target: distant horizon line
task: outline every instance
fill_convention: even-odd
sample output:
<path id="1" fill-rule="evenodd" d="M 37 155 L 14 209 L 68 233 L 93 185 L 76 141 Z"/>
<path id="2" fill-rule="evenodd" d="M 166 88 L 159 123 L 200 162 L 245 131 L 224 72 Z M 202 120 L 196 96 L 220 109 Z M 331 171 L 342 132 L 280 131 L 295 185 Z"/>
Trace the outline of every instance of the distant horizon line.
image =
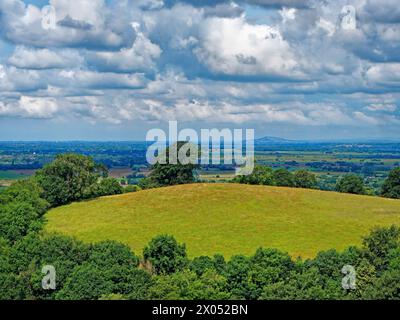
<path id="1" fill-rule="evenodd" d="M 400 143 L 400 138 L 361 138 L 323 139 L 293 139 L 277 137 L 269 136 L 263 136 L 265 137 L 255 138 L 254 142 L 261 141 L 264 139 L 271 139 L 270 143 L 282 143 L 280 144 L 289 143 L 304 143 L 311 142 L 316 143 L 331 142 L 335 143 L 342 142 L 355 142 L 359 143 L 372 142 L 387 142 Z M 17 140 L 0 140 L 0 143 L 76 143 L 80 142 L 95 143 L 125 143 L 134 142 L 149 143 L 153 143 L 158 142 L 156 141 L 149 141 L 137 139 L 123 139 L 103 140 L 81 139 L 66 139 L 46 140 L 42 139 L 34 140 L 28 140 L 21 139 Z M 171 141 L 166 140 L 165 141 L 157 141 L 162 143 Z M 276 141 L 272 140 L 276 139 Z"/>

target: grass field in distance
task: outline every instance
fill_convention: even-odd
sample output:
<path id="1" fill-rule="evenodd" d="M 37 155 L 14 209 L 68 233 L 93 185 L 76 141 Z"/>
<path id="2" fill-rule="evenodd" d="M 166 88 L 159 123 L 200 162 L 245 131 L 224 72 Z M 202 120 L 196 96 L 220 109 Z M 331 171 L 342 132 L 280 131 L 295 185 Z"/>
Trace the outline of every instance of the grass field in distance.
<path id="1" fill-rule="evenodd" d="M 366 236 L 372 227 L 394 224 L 400 225 L 400 200 L 396 200 L 313 190 L 233 184 L 192 184 L 148 190 L 116 196 L 105 197 L 90 201 L 75 203 L 51 210 L 47 215 L 46 232 L 57 232 L 73 236 L 86 242 L 95 242 L 108 239 L 120 241 L 129 245 L 136 253 L 141 254 L 143 247 L 157 234 L 171 234 L 180 242 L 185 242 L 190 257 L 220 253 L 228 258 L 236 254 L 252 254 L 258 247 L 277 248 L 289 253 L 294 257 L 301 256 L 305 258 L 313 257 L 319 251 L 334 248 L 340 251 L 351 245 L 361 245 L 362 236 Z"/>

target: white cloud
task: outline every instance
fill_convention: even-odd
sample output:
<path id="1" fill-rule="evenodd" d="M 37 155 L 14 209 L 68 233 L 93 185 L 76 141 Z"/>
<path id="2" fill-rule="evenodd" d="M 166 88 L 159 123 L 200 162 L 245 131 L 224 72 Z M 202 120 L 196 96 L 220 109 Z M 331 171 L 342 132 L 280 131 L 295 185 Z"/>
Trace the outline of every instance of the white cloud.
<path id="1" fill-rule="evenodd" d="M 296 12 L 297 12 L 296 8 L 289 8 L 283 7 L 279 12 L 280 16 L 281 15 L 283 22 L 284 23 L 285 23 L 290 20 L 294 20 L 296 17 Z"/>
<path id="2" fill-rule="evenodd" d="M 21 96 L 18 100 L 6 103 L 0 101 L 0 115 L 7 116 L 19 117 L 32 118 L 44 119 L 53 117 L 57 114 L 58 110 L 58 106 L 56 100 L 52 98 L 45 98 L 25 96 Z"/>
<path id="3" fill-rule="evenodd" d="M 56 52 L 48 49 L 35 49 L 27 48 L 23 46 L 18 46 L 15 50 L 12 56 L 8 60 L 10 64 L 15 66 L 19 68 L 32 69 L 39 69 L 62 68 L 68 68 L 81 65 L 83 62 L 83 60 L 78 53 L 72 50 L 64 50 Z"/>
<path id="4" fill-rule="evenodd" d="M 120 88 L 131 89 L 143 88 L 147 83 L 147 81 L 143 75 L 144 74 L 128 74 L 110 73 L 112 72 L 104 73 L 99 73 L 91 71 L 72 70 L 68 71 L 61 71 L 59 74 L 61 82 L 65 82 L 76 87 L 90 88 L 99 89 L 116 89 Z"/>
<path id="5" fill-rule="evenodd" d="M 394 104 L 376 103 L 378 104 L 372 104 L 366 107 L 367 110 L 370 111 L 384 111 L 393 112 L 397 110 L 397 106 Z"/>
<path id="6" fill-rule="evenodd" d="M 293 53 L 291 51 L 290 45 L 283 39 L 278 29 L 267 25 L 258 25 L 246 23 L 245 16 L 235 18 L 211 18 L 205 21 L 200 47 L 195 52 L 200 61 L 214 72 L 229 75 L 270 75 L 281 76 L 288 75 L 295 76 L 300 74 L 296 71 L 298 64 Z"/>
<path id="7" fill-rule="evenodd" d="M 366 73 L 367 80 L 374 83 L 385 85 L 389 85 L 400 86 L 400 63 L 385 63 L 381 64 L 376 64 L 371 66 Z"/>
<path id="8" fill-rule="evenodd" d="M 89 62 L 93 63 L 101 69 L 106 70 L 125 71 L 123 72 L 132 71 L 136 71 L 155 70 L 155 62 L 160 56 L 162 51 L 159 46 L 151 42 L 143 33 L 139 31 L 135 39 L 131 48 L 124 48 L 117 52 L 97 52 L 93 54 L 89 54 Z"/>

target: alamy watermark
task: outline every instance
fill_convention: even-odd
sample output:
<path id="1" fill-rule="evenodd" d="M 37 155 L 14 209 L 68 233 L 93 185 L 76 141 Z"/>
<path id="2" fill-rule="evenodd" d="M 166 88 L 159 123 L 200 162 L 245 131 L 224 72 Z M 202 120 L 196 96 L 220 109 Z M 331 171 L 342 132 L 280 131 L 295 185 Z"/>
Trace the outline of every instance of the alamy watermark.
<path id="1" fill-rule="evenodd" d="M 44 275 L 44 277 L 42 279 L 42 289 L 45 290 L 55 290 L 56 288 L 56 270 L 54 266 L 52 265 L 44 265 L 41 271 Z"/>
<path id="2" fill-rule="evenodd" d="M 206 165 L 210 164 L 217 165 L 223 164 L 236 166 L 235 171 L 235 175 L 248 175 L 252 173 L 254 168 L 254 129 L 245 129 L 244 133 L 242 129 L 200 129 L 200 135 L 193 129 L 185 129 L 178 131 L 178 125 L 177 121 L 170 121 L 168 134 L 163 130 L 158 128 L 149 130 L 146 136 L 146 142 L 155 142 L 148 149 L 146 155 L 147 162 L 152 165 L 157 163 L 162 164 L 175 164 L 179 163 L 184 164 Z M 177 142 L 183 141 L 188 142 L 178 149 Z M 168 146 L 168 157 L 165 151 Z"/>
<path id="3" fill-rule="evenodd" d="M 346 290 L 355 290 L 356 288 L 356 272 L 355 268 L 351 265 L 345 265 L 341 270 L 341 272 L 345 275 L 342 279 L 342 288 Z"/>
<path id="4" fill-rule="evenodd" d="M 339 20 L 340 28 L 343 30 L 356 30 L 357 26 L 356 10 L 354 6 L 350 5 L 347 5 L 343 7 L 339 16 Z"/>
<path id="5" fill-rule="evenodd" d="M 41 23 L 42 28 L 46 30 L 50 30 L 55 29 L 57 25 L 56 16 L 56 10 L 53 6 L 49 5 L 45 6 L 44 6 L 41 11 L 42 16 Z"/>

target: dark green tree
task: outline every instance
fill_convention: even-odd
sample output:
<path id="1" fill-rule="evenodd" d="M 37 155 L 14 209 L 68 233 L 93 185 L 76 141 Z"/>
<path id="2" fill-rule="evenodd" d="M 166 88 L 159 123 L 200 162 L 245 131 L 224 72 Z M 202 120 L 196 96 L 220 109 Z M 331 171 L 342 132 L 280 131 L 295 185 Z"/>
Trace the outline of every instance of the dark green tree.
<path id="1" fill-rule="evenodd" d="M 339 179 L 334 189 L 338 192 L 356 194 L 362 194 L 360 195 L 366 194 L 366 190 L 363 179 L 357 175 L 352 174 L 348 174 Z"/>
<path id="2" fill-rule="evenodd" d="M 400 244 L 400 228 L 396 226 L 392 225 L 391 227 L 379 227 L 374 229 L 368 236 L 364 238 L 363 243 L 366 257 L 369 261 L 376 269 L 378 273 L 383 271 L 387 269 L 390 262 L 391 254 L 392 250 L 399 248 Z"/>
<path id="3" fill-rule="evenodd" d="M 191 145 L 187 142 L 179 142 L 172 147 L 168 147 L 165 151 L 165 163 L 158 162 L 153 165 L 152 164 L 150 176 L 140 183 L 140 187 L 145 188 L 186 184 L 195 182 L 194 170 L 198 167 L 194 161 L 191 163 L 182 163 L 178 155 L 181 153 L 187 156 L 188 158 L 196 160 L 199 153 L 193 155 L 194 151 L 190 147 Z"/>
<path id="4" fill-rule="evenodd" d="M 44 189 L 43 196 L 52 206 L 61 205 L 84 198 L 85 189 L 96 183 L 100 176 L 105 176 L 106 174 L 103 166 L 96 165 L 92 158 L 86 156 L 74 154 L 65 154 L 63 155 L 58 155 L 55 160 L 36 173 L 36 178 L 39 184 Z"/>
<path id="5" fill-rule="evenodd" d="M 294 186 L 298 188 L 315 188 L 317 184 L 317 180 L 316 175 L 306 170 L 299 170 L 295 172 L 293 176 L 294 180 Z"/>
<path id="6" fill-rule="evenodd" d="M 114 285 L 112 281 L 109 277 L 105 276 L 104 271 L 95 265 L 89 263 L 85 263 L 75 268 L 71 275 L 67 280 L 65 285 L 56 295 L 56 299 L 67 300 L 96 300 L 100 298 L 104 295 L 109 295 L 114 293 Z"/>
<path id="7" fill-rule="evenodd" d="M 388 177 L 383 184 L 381 193 L 384 197 L 400 199 L 400 168 L 395 168 L 390 172 Z"/>
<path id="8" fill-rule="evenodd" d="M 253 171 L 250 175 L 242 175 L 236 176 L 233 180 L 233 182 L 255 185 L 274 185 L 274 181 L 272 175 L 273 171 L 271 168 L 264 166 L 260 165 L 256 165 Z"/>
<path id="9" fill-rule="evenodd" d="M 275 170 L 272 175 L 274 181 L 276 186 L 287 187 L 294 187 L 295 183 L 293 174 L 286 169 L 282 168 Z"/>
<path id="10" fill-rule="evenodd" d="M 174 237 L 167 235 L 161 235 L 156 237 L 151 240 L 147 247 L 144 248 L 143 255 L 145 260 L 150 262 L 154 270 L 158 274 L 170 274 L 183 269 L 188 263 L 188 260 L 186 252 L 186 248 L 184 244 L 178 244 Z"/>
<path id="11" fill-rule="evenodd" d="M 107 178 L 101 179 L 100 182 L 92 184 L 88 188 L 84 190 L 83 197 L 88 199 L 93 198 L 110 195 L 115 195 L 124 193 L 124 189 L 120 184 L 118 180 L 114 178 L 109 177 Z"/>

